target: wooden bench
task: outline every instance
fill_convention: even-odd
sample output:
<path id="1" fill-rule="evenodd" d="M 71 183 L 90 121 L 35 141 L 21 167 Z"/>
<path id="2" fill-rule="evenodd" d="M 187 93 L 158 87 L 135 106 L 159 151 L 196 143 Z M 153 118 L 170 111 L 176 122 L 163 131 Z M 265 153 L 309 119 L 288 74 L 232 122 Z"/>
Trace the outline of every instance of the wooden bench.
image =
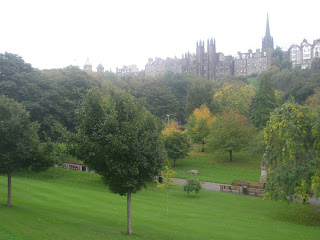
<path id="1" fill-rule="evenodd" d="M 257 182 L 247 181 L 233 180 L 232 183 L 232 185 L 237 186 L 245 186 L 249 187 L 254 188 L 264 189 L 264 183 Z"/>
<path id="2" fill-rule="evenodd" d="M 237 192 L 241 193 L 241 187 L 237 186 L 227 185 L 221 184 L 220 187 L 220 191 L 227 190 L 232 191 L 230 192 L 235 191 L 239 191 Z"/>
<path id="3" fill-rule="evenodd" d="M 249 195 L 262 196 L 264 192 L 265 183 L 264 185 L 264 183 L 248 181 L 233 180 L 232 183 L 232 185 L 237 186 L 247 187 L 247 192 Z"/>

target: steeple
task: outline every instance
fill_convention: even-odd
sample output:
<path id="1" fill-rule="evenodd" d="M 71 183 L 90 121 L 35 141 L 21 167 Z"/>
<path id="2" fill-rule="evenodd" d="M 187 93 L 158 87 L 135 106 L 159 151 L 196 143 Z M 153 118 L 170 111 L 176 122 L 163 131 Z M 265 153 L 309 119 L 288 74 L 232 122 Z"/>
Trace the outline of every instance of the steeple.
<path id="1" fill-rule="evenodd" d="M 268 49 L 272 49 L 274 48 L 273 39 L 270 33 L 269 21 L 269 17 L 267 13 L 266 31 L 265 35 L 262 40 L 262 52 L 265 52 L 267 48 Z"/>
<path id="2" fill-rule="evenodd" d="M 266 30 L 265 36 L 271 37 L 270 34 L 269 20 L 268 14 L 267 12 L 267 17 Z"/>

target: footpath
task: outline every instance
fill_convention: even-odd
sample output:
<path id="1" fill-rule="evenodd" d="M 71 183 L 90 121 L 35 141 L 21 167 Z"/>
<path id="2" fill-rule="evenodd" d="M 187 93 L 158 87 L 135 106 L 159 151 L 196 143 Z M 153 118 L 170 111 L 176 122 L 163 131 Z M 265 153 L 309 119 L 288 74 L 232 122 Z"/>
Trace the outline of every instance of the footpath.
<path id="1" fill-rule="evenodd" d="M 212 191 L 220 191 L 220 187 L 221 183 L 206 182 L 202 182 L 201 180 L 201 183 L 202 189 Z M 177 184 L 178 182 L 178 186 L 184 186 L 186 184 L 187 180 L 188 179 L 172 178 Z M 309 204 L 311 205 L 315 205 L 320 206 L 320 197 L 319 199 L 315 199 L 313 196 L 313 198 L 309 198 Z M 234 193 L 236 192 L 231 192 Z M 226 190 L 225 192 L 227 192 Z M 248 196 L 250 196 L 249 194 Z"/>

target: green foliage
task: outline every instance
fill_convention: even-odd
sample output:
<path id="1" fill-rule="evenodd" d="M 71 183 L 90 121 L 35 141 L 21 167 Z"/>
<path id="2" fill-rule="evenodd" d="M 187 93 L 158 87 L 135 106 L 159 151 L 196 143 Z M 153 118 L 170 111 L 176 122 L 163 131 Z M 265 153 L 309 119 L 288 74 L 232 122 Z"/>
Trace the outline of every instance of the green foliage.
<path id="1" fill-rule="evenodd" d="M 190 142 L 188 136 L 185 132 L 181 131 L 177 124 L 178 123 L 172 122 L 171 123 L 167 128 L 163 130 L 162 135 L 165 148 L 167 152 L 168 157 L 174 160 L 174 167 L 176 159 L 178 159 L 183 158 L 187 156 L 190 150 Z"/>
<path id="2" fill-rule="evenodd" d="M 254 86 L 250 84 L 246 84 L 238 81 L 239 82 L 226 83 L 222 84 L 215 92 L 213 98 L 220 112 L 227 111 L 233 111 L 240 114 L 245 116 L 249 116 L 250 108 L 253 99 L 255 95 L 255 90 Z"/>
<path id="3" fill-rule="evenodd" d="M 251 109 L 251 121 L 255 126 L 259 128 L 263 128 L 270 117 L 270 112 L 272 112 L 276 106 L 277 104 L 274 89 L 272 88 L 272 84 L 269 75 L 265 74 L 262 78 L 260 82 L 260 85 L 259 90 L 253 102 Z"/>
<path id="4" fill-rule="evenodd" d="M 320 117 L 319 113 L 312 109 L 288 102 L 275 110 L 272 114 L 265 130 L 266 148 L 269 161 L 268 168 L 268 183 L 267 185 L 268 191 L 265 197 L 279 200 L 292 201 L 295 197 L 299 197 L 304 203 L 308 203 L 308 195 L 312 195 L 312 188 L 316 189 L 317 177 L 320 167 L 319 146 L 320 126 L 319 128 Z"/>
<path id="5" fill-rule="evenodd" d="M 177 182 L 176 184 L 172 178 L 175 173 L 173 170 L 169 169 L 170 168 L 166 165 L 164 170 L 163 171 L 162 170 L 160 174 L 162 177 L 162 183 L 161 183 L 157 180 L 156 179 L 157 185 L 157 187 L 167 191 L 167 203 L 166 216 L 168 216 L 169 200 L 169 190 L 174 186 L 178 185 Z"/>
<path id="6" fill-rule="evenodd" d="M 52 162 L 48 158 L 51 152 L 51 150 L 46 143 L 40 144 L 38 133 L 39 125 L 30 121 L 29 114 L 22 105 L 17 102 L 2 95 L 0 95 L 0 169 L 0 173 L 6 173 L 8 176 L 8 192 L 9 190 L 8 199 L 8 206 L 11 206 L 11 174 L 14 170 L 23 169 L 31 167 L 35 171 L 42 171 L 52 166 Z"/>
<path id="7" fill-rule="evenodd" d="M 164 170 L 163 171 L 162 170 L 160 174 L 162 177 L 162 183 L 161 183 L 157 180 L 156 179 L 157 185 L 157 187 L 167 191 L 171 189 L 172 187 L 177 185 L 172 178 L 175 173 L 176 172 L 172 170 L 166 165 Z"/>
<path id="8" fill-rule="evenodd" d="M 46 159 L 48 151 L 45 144 L 40 144 L 39 138 L 37 133 L 39 125 L 30 121 L 29 114 L 22 105 L 17 102 L 2 95 L 0 95 L 0 160 L 0 172 L 5 173 L 22 168 L 29 168 L 30 166 L 36 171 L 44 170 L 51 166 L 52 163 Z"/>
<path id="9" fill-rule="evenodd" d="M 212 127 L 210 135 L 208 137 L 208 144 L 207 142 L 208 148 L 212 151 L 228 151 L 230 155 L 230 161 L 232 161 L 232 151 L 239 151 L 247 147 L 248 143 L 252 137 L 254 133 L 254 127 L 250 125 L 247 118 L 239 114 L 238 114 L 231 111 L 227 113 L 225 112 L 218 116 L 216 120 L 212 122 Z"/>
<path id="10" fill-rule="evenodd" d="M 183 188 L 186 193 L 187 191 L 188 196 L 191 194 L 189 193 L 195 191 L 196 194 L 198 194 L 202 188 L 201 183 L 196 179 L 187 179 L 186 185 Z"/>
<path id="11" fill-rule="evenodd" d="M 204 79 L 198 78 L 188 89 L 187 95 L 186 98 L 185 110 L 186 116 L 187 116 L 191 115 L 196 108 L 200 108 L 200 106 L 205 105 L 209 107 L 212 110 L 214 106 L 212 100 L 214 83 L 208 81 Z"/>
<path id="12" fill-rule="evenodd" d="M 157 120 L 140 104 L 131 96 L 115 89 L 111 88 L 106 90 L 106 94 L 92 91 L 87 94 L 78 112 L 79 124 L 76 134 L 72 135 L 69 140 L 69 147 L 77 158 L 84 161 L 88 166 L 102 176 L 104 181 L 112 192 L 124 195 L 137 192 L 158 173 L 164 162 L 164 148 L 160 139 L 161 127 Z"/>

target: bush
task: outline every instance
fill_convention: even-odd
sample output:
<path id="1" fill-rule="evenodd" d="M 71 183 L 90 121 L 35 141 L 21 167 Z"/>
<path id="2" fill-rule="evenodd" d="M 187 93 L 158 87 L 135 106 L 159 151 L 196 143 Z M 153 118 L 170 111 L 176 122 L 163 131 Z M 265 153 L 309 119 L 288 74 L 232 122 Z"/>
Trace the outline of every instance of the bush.
<path id="1" fill-rule="evenodd" d="M 183 187 L 184 191 L 188 193 L 188 197 L 190 194 L 190 192 L 195 191 L 197 195 L 202 188 L 201 185 L 199 181 L 195 179 L 188 179 L 186 185 Z"/>

